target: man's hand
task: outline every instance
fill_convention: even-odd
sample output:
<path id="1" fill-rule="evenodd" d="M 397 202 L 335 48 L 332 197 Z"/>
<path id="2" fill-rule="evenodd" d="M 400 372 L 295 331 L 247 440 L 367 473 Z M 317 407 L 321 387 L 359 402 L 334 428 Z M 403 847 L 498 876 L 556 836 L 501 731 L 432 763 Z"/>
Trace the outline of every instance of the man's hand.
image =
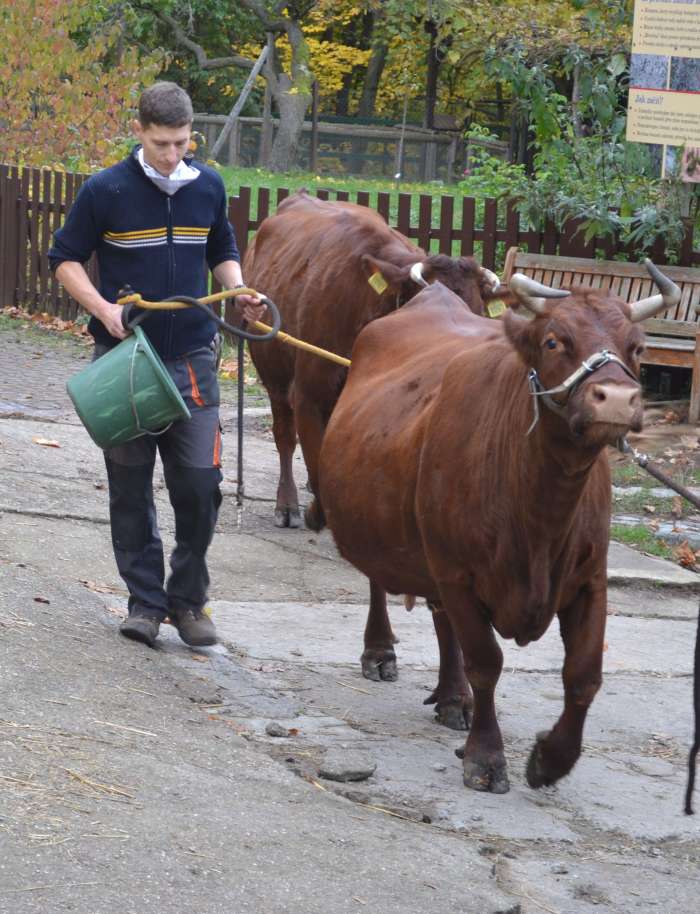
<path id="1" fill-rule="evenodd" d="M 248 323 L 260 321 L 265 313 L 267 307 L 259 297 L 249 295 L 248 294 L 236 296 L 235 301 L 236 307 Z"/>
<path id="2" fill-rule="evenodd" d="M 123 306 L 110 303 L 105 303 L 99 314 L 96 315 L 106 328 L 110 335 L 120 340 L 123 340 L 131 333 L 122 326 L 122 318 Z"/>

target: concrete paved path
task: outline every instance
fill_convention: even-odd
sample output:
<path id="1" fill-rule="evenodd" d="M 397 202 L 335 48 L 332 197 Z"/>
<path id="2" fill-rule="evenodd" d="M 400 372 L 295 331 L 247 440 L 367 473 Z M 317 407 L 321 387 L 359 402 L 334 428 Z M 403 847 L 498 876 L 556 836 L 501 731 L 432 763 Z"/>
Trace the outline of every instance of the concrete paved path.
<path id="1" fill-rule="evenodd" d="M 0 408 L 0 777 L 0 913 L 167 914 L 178 912 L 353 912 L 376 906 L 387 912 L 457 912 L 461 914 L 695 911 L 700 887 L 699 822 L 681 815 L 687 750 L 692 736 L 691 677 L 699 576 L 613 545 L 604 686 L 589 715 L 583 756 L 572 774 L 554 787 L 535 792 L 525 786 L 524 765 L 537 731 L 550 727 L 561 709 L 561 647 L 556 627 L 527 649 L 504 643 L 506 661 L 496 700 L 510 768 L 511 792 L 503 797 L 465 791 L 455 750 L 464 737 L 438 726 L 422 702 L 434 684 L 437 663 L 432 624 L 423 605 L 407 615 L 399 599 L 390 601 L 401 674 L 396 684 L 364 681 L 358 665 L 366 607 L 366 581 L 338 557 L 329 534 L 276 530 L 271 523 L 276 461 L 271 436 L 260 416 L 246 442 L 246 491 L 252 497 L 241 514 L 236 510 L 231 406 L 226 408 L 226 496 L 211 554 L 213 608 L 222 644 L 192 652 L 165 626 L 157 652 L 120 640 L 116 630 L 127 601 L 111 557 L 102 458 L 61 398 L 58 379 L 71 364 L 61 352 L 35 357 L 53 376 L 53 397 L 24 389 L 42 408 L 26 410 L 8 372 L 4 415 Z M 369 780 L 344 785 L 319 778 L 318 769 L 328 752 L 360 750 L 377 766 Z M 161 479 L 156 495 L 166 545 L 172 540 L 172 523 Z M 15 365 L 32 356 L 16 343 Z M 60 447 L 39 446 L 37 438 L 54 440 Z M 271 722 L 287 736 L 269 736 Z"/>

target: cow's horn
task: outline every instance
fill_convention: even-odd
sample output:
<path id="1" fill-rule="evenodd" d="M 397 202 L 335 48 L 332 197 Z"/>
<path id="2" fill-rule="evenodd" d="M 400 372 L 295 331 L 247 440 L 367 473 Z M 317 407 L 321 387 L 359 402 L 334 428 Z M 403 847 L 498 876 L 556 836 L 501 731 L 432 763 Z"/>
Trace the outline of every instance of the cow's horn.
<path id="1" fill-rule="evenodd" d="M 509 281 L 509 288 L 523 305 L 536 314 L 544 314 L 547 299 L 557 299 L 569 296 L 569 291 L 548 287 L 521 273 L 514 273 Z"/>
<path id="2" fill-rule="evenodd" d="M 499 277 L 493 272 L 486 268 L 482 267 L 482 272 L 485 279 L 489 285 L 491 291 L 495 291 L 501 285 Z"/>
<path id="3" fill-rule="evenodd" d="M 649 259 L 645 259 L 644 263 L 656 286 L 660 289 L 660 293 L 646 298 L 631 304 L 631 320 L 636 323 L 652 317 L 656 314 L 674 306 L 680 301 L 681 291 L 677 285 L 660 271 Z"/>
<path id="4" fill-rule="evenodd" d="M 423 262 L 415 262 L 410 269 L 410 276 L 413 281 L 420 286 L 427 287 L 428 283 L 424 277 L 422 272 L 423 268 Z"/>

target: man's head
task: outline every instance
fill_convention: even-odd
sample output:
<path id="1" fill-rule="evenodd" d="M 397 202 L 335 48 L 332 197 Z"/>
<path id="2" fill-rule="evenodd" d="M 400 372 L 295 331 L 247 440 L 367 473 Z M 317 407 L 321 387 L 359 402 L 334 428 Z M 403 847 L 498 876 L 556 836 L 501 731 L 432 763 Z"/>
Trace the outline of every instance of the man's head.
<path id="1" fill-rule="evenodd" d="M 162 175 L 171 175 L 187 152 L 190 143 L 193 114 L 192 103 L 187 93 L 174 83 L 163 81 L 154 84 L 143 92 L 140 99 L 138 117 L 132 124 L 135 135 L 142 145 L 145 161 Z"/>

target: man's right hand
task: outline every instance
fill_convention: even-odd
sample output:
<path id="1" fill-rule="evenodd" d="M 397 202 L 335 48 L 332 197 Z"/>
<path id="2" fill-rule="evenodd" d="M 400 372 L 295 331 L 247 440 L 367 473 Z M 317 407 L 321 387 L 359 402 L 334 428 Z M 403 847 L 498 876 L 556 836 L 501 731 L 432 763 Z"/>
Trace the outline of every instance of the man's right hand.
<path id="1" fill-rule="evenodd" d="M 125 339 L 131 331 L 125 329 L 122 323 L 122 318 L 123 306 L 106 302 L 99 315 L 96 315 L 103 324 L 111 336 L 121 340 Z"/>

